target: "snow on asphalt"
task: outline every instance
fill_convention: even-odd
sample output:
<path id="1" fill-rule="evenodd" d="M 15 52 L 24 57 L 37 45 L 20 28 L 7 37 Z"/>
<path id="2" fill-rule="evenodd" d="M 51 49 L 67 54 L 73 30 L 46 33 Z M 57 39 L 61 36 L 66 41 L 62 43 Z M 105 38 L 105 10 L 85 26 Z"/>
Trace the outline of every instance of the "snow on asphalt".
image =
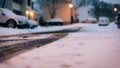
<path id="1" fill-rule="evenodd" d="M 117 26 L 113 23 L 110 23 L 109 26 L 99 26 L 96 24 L 92 25 L 94 24 L 91 24 L 88 26 L 80 30 L 80 31 L 85 32 L 112 32 L 117 30 Z"/>
<path id="2" fill-rule="evenodd" d="M 0 63 L 0 68 L 120 68 L 120 48 L 119 44 L 120 38 L 120 31 L 117 29 L 115 24 L 111 23 L 109 26 L 105 27 L 106 26 L 101 26 L 99 27 L 95 24 L 87 26 L 81 30 L 86 32 L 81 32 L 71 33 L 67 36 L 64 38 L 52 43 L 48 44 L 45 46 L 29 51 L 18 55 L 2 63 Z"/>
<path id="3" fill-rule="evenodd" d="M 13 35 L 20 34 L 33 33 L 38 33 L 39 32 L 40 33 L 45 32 L 56 31 L 60 31 L 66 29 L 77 27 L 82 27 L 87 25 L 89 24 L 84 24 L 79 23 L 71 25 L 59 26 L 52 26 L 44 27 L 38 26 L 37 28 L 33 29 L 19 29 L 15 28 L 17 29 L 10 28 L 6 28 L 0 27 L 0 36 Z"/>

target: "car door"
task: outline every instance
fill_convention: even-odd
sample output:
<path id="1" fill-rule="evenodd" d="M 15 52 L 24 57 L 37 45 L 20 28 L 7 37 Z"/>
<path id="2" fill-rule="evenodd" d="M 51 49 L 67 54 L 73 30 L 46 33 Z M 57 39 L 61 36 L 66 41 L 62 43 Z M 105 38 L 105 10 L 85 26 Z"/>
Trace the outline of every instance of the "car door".
<path id="1" fill-rule="evenodd" d="M 7 20 L 6 15 L 1 9 L 0 11 L 0 23 L 6 23 L 6 18 Z"/>

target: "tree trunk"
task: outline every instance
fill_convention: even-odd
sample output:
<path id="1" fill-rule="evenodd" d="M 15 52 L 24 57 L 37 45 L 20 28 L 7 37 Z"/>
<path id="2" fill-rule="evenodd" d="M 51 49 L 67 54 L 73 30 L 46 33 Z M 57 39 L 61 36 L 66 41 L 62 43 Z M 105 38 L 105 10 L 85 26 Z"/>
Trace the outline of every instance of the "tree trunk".
<path id="1" fill-rule="evenodd" d="M 51 18 L 55 18 L 56 14 L 56 10 L 52 10 L 54 11 L 50 14 Z"/>

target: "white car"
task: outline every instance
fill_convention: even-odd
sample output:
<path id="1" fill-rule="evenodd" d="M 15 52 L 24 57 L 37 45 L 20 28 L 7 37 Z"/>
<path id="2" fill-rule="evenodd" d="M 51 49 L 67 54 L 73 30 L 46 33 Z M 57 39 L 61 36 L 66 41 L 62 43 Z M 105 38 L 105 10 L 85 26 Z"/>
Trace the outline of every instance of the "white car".
<path id="1" fill-rule="evenodd" d="M 22 16 L 18 15 L 17 15 L 11 11 L 7 9 L 0 8 L 0 24 L 4 24 L 5 26 L 13 28 L 18 27 L 23 27 L 28 25 L 27 20 L 28 20 L 27 17 Z"/>
<path id="2" fill-rule="evenodd" d="M 109 23 L 110 22 L 108 17 L 99 17 L 99 21 L 98 25 L 101 26 L 107 26 Z"/>

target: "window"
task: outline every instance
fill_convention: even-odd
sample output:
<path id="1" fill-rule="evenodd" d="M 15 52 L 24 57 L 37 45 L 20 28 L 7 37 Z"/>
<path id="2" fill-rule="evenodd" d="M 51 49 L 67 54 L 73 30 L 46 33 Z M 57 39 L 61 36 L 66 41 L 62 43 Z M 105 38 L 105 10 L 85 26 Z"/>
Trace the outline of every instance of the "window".
<path id="1" fill-rule="evenodd" d="M 14 10 L 13 11 L 14 13 L 18 15 L 22 15 L 22 11 Z"/>
<path id="2" fill-rule="evenodd" d="M 0 0 L 0 7 L 2 7 L 2 0 Z"/>
<path id="3" fill-rule="evenodd" d="M 5 0 L 0 0 L 0 7 L 2 7 L 3 9 L 5 2 Z"/>
<path id="4" fill-rule="evenodd" d="M 22 0 L 14 0 L 12 1 L 18 4 L 22 4 Z"/>
<path id="5" fill-rule="evenodd" d="M 31 0 L 27 0 L 27 5 L 30 6 L 31 6 Z"/>
<path id="6" fill-rule="evenodd" d="M 32 9 L 34 9 L 34 2 L 32 2 Z"/>

